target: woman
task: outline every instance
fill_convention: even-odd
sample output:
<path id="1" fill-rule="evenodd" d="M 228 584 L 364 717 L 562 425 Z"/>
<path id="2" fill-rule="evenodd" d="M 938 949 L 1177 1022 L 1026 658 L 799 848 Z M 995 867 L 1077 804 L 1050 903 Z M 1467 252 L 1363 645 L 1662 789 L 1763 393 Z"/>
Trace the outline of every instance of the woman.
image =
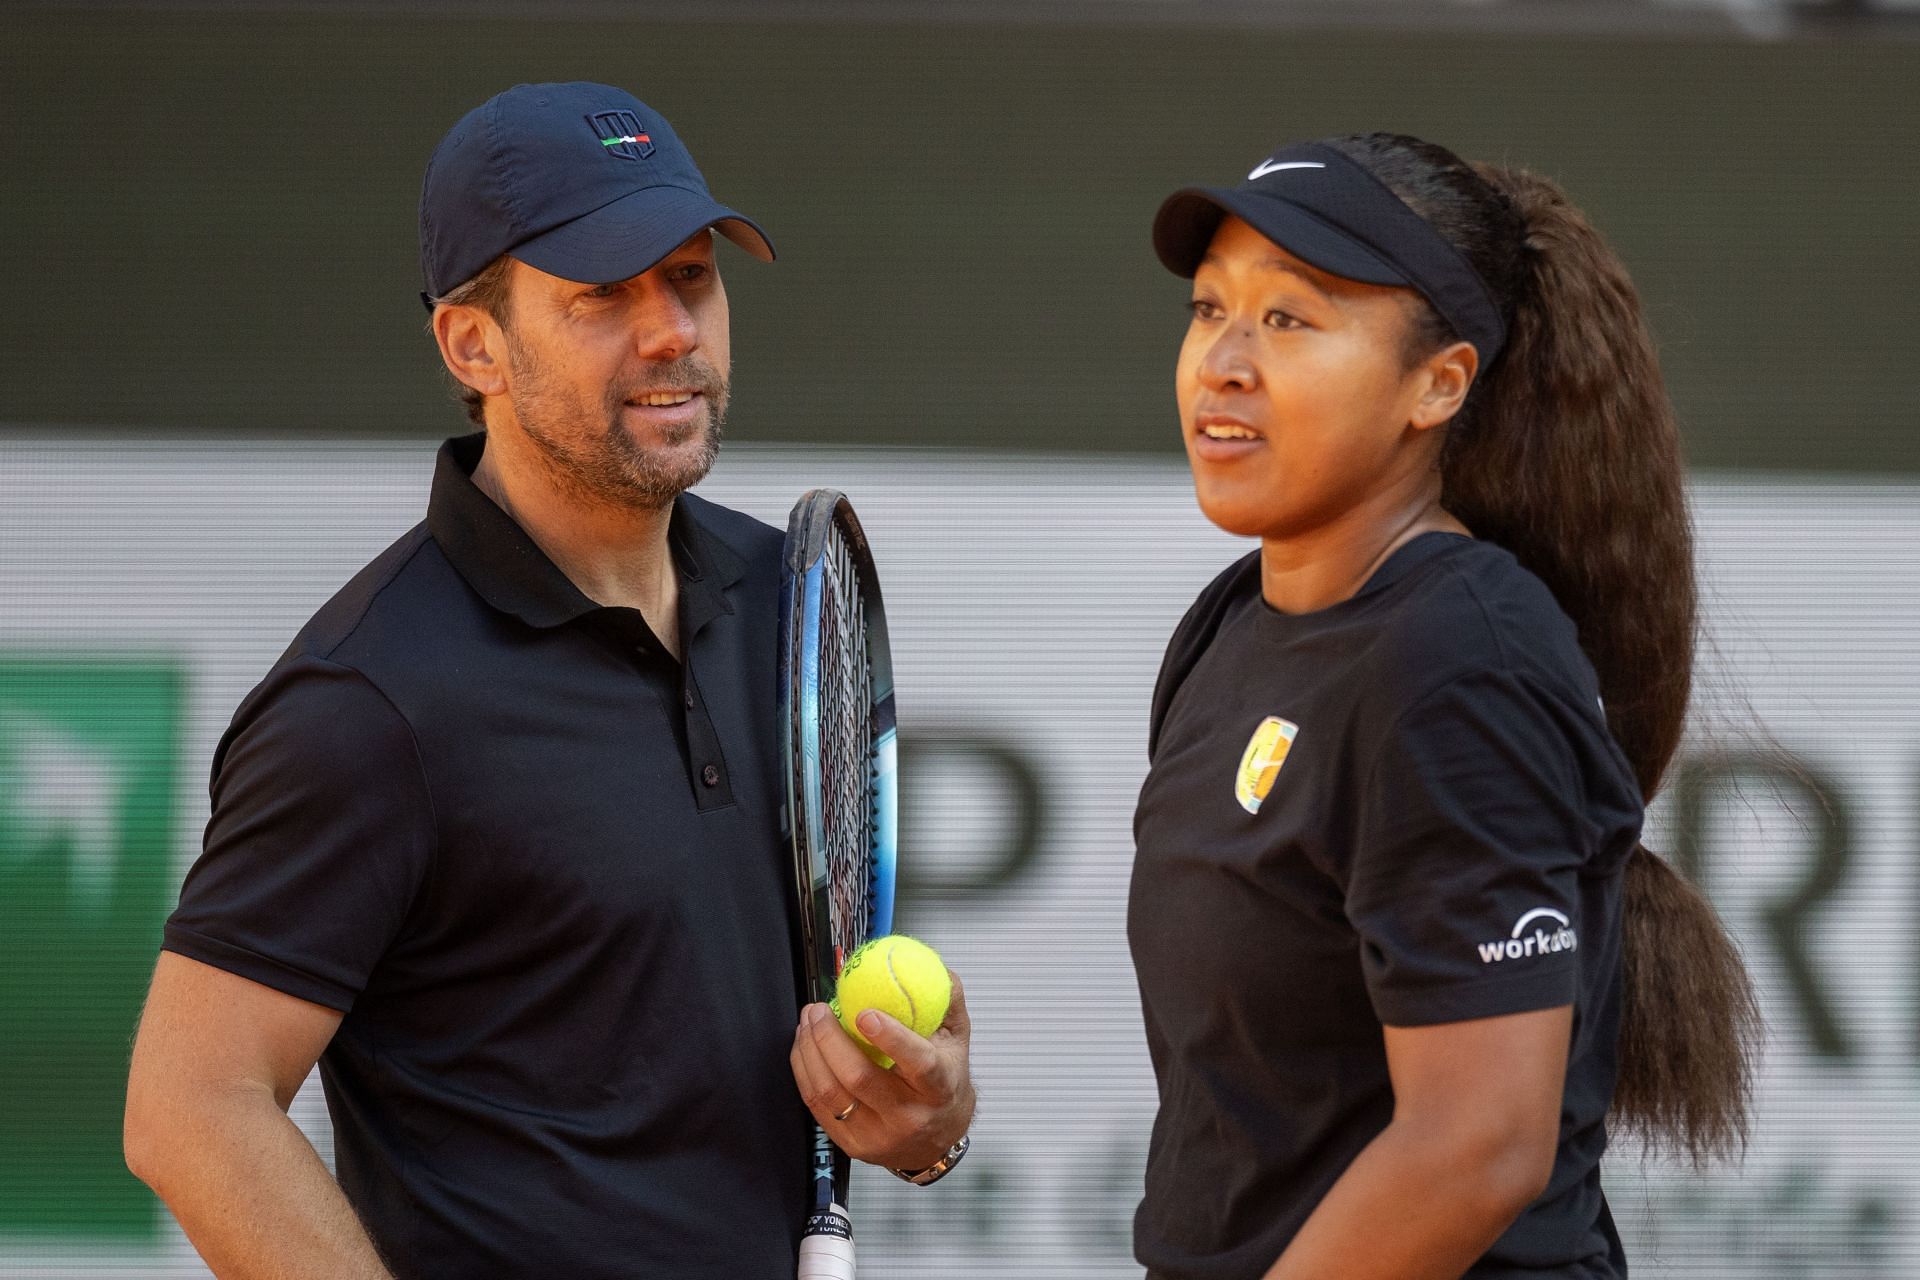
<path id="1" fill-rule="evenodd" d="M 1139 801 L 1129 927 L 1160 1096 L 1135 1247 L 1154 1280 L 1625 1276 L 1626 1262 L 1598 1180 L 1608 1118 L 1705 1159 L 1742 1141 L 1756 1013 L 1741 963 L 1706 902 L 1638 841 L 1644 802 L 1655 793 L 1682 731 L 1695 630 L 1691 544 L 1673 416 L 1630 280 L 1599 236 L 1553 184 L 1528 172 L 1478 165 L 1416 138 L 1377 134 L 1282 148 L 1233 189 L 1186 189 L 1162 205 L 1153 233 L 1163 263 L 1194 283 L 1176 395 L 1199 502 L 1210 521 L 1262 545 L 1205 589 L 1174 635 L 1153 701 L 1150 772 Z"/>

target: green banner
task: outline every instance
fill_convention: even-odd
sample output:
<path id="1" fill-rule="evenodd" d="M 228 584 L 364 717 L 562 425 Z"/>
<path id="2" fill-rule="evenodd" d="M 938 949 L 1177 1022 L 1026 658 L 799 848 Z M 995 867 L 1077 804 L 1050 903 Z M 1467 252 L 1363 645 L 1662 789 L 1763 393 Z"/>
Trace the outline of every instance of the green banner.
<path id="1" fill-rule="evenodd" d="M 66 1240 L 157 1241 L 160 1225 L 155 1198 L 124 1168 L 120 1136 L 129 1045 L 174 888 L 170 860 L 181 744 L 183 673 L 172 663 L 142 658 L 15 655 L 0 655 L 0 1233 Z"/>

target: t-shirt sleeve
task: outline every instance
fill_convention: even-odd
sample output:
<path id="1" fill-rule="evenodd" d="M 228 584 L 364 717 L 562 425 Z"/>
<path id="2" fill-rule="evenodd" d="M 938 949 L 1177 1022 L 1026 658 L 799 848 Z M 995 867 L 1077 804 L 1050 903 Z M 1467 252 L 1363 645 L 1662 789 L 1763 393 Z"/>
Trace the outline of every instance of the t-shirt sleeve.
<path id="1" fill-rule="evenodd" d="M 1189 608 L 1176 627 L 1162 660 L 1150 706 L 1148 741 L 1148 756 L 1152 759 L 1162 729 L 1181 685 L 1218 630 L 1222 615 L 1234 600 L 1236 591 L 1243 587 L 1250 573 L 1257 574 L 1260 552 L 1254 551 L 1231 565 L 1212 580 Z"/>
<path id="2" fill-rule="evenodd" d="M 1454 678 L 1399 715 L 1374 754 L 1361 794 L 1345 897 L 1346 913 L 1360 937 L 1363 974 L 1377 1015 L 1385 1025 L 1418 1026 L 1556 1007 L 1573 1003 L 1578 986 L 1579 877 L 1602 833 L 1586 814 L 1579 756 L 1570 734 L 1592 732 L 1566 704 L 1521 675 L 1487 670 Z"/>
<path id="3" fill-rule="evenodd" d="M 397 934 L 432 861 L 435 825 L 411 728 L 386 697 L 356 670 L 311 656 L 292 656 L 284 660 L 243 703 L 216 754 L 212 784 L 212 810 L 201 854 L 184 881 L 178 906 L 165 926 L 164 948 L 315 1003 L 347 1012 Z"/>

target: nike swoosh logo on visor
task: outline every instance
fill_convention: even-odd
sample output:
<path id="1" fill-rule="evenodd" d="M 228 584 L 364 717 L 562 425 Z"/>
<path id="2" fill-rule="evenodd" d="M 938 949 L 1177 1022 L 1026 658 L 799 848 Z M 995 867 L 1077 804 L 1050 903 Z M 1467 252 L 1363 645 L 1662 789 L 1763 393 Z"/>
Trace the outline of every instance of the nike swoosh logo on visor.
<path id="1" fill-rule="evenodd" d="M 1254 180 L 1273 172 L 1289 169 L 1312 168 L 1326 168 L 1323 162 L 1292 162 L 1276 163 L 1269 161 L 1264 161 L 1256 167 L 1246 176 L 1248 181 Z"/>

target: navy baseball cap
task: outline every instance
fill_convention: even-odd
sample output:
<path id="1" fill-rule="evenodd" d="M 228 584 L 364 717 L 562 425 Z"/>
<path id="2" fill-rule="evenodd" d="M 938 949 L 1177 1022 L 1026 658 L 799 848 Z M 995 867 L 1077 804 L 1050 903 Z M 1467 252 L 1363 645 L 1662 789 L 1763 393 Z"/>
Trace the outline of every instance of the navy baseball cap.
<path id="1" fill-rule="evenodd" d="M 517 84 L 464 115 L 435 148 L 424 178 L 420 207 L 420 250 L 426 303 L 477 275 L 498 256 L 507 253 L 549 274 L 591 285 L 614 282 L 643 273 L 696 233 L 709 226 L 765 262 L 775 257 L 771 243 L 757 223 L 715 201 L 689 152 L 664 118 L 624 90 L 589 82 Z"/>
<path id="2" fill-rule="evenodd" d="M 1505 345 L 1507 326 L 1489 290 L 1466 257 L 1377 178 L 1339 151 L 1318 142 L 1284 146 L 1254 167 L 1239 187 L 1227 188 L 1189 187 L 1170 195 L 1160 207 L 1152 230 L 1156 252 L 1169 271 L 1192 278 L 1223 218 L 1237 216 L 1279 246 L 1332 275 L 1368 283 L 1411 287 L 1423 295 L 1459 336 L 1474 345 L 1486 363 Z"/>

